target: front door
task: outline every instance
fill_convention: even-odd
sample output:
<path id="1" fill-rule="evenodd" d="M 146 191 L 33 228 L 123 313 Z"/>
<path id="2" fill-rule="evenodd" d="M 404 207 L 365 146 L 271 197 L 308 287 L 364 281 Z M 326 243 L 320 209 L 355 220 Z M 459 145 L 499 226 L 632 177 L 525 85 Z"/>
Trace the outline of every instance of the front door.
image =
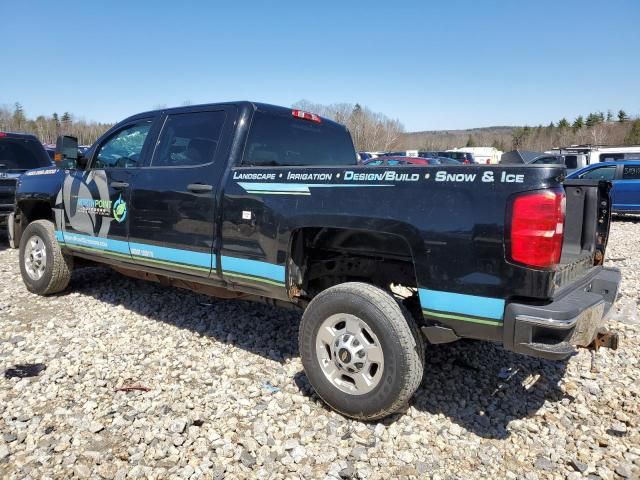
<path id="1" fill-rule="evenodd" d="M 626 211 L 631 212 L 635 212 L 640 211 L 640 164 L 623 165 L 620 166 L 621 170 L 621 174 L 620 179 L 614 182 L 614 191 L 612 195 L 613 199 L 613 208 L 617 211 L 622 212 Z"/>
<path id="2" fill-rule="evenodd" d="M 124 260 L 132 260 L 128 243 L 128 233 L 130 217 L 130 200 L 131 188 L 140 165 L 144 163 L 152 118 L 135 121 L 116 130 L 96 146 L 85 170 L 70 170 L 65 179 L 62 191 L 62 203 L 64 208 L 63 231 L 57 233 L 58 239 L 70 249 L 95 255 Z"/>
<path id="3" fill-rule="evenodd" d="M 139 172 L 133 188 L 131 200 L 132 210 L 129 239 L 133 260 L 140 264 L 201 277 L 209 277 L 215 266 L 215 200 L 220 178 L 224 172 L 234 126 L 235 107 L 212 107 L 208 111 L 198 107 L 187 107 L 164 116 L 160 133 L 148 165 Z"/>

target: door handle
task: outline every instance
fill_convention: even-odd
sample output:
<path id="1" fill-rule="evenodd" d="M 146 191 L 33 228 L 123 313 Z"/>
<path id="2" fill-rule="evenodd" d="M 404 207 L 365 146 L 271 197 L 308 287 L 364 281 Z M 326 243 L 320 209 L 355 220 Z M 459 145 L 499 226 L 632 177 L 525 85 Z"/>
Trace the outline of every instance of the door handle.
<path id="1" fill-rule="evenodd" d="M 110 184 L 110 185 L 113 189 L 120 190 L 125 189 L 129 187 L 129 183 L 125 182 L 113 181 Z"/>
<path id="2" fill-rule="evenodd" d="M 202 193 L 211 192 L 213 189 L 212 185 L 198 183 L 188 184 L 187 188 L 190 192 L 195 193 Z"/>

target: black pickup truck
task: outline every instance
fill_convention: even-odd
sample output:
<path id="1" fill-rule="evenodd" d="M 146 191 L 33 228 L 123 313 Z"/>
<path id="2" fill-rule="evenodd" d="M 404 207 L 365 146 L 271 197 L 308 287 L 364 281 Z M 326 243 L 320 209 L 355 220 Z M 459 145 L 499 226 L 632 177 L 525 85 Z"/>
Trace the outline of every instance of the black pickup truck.
<path id="1" fill-rule="evenodd" d="M 358 166 L 351 138 L 345 127 L 308 112 L 250 102 L 232 102 L 146 112 L 130 117 L 109 130 L 82 157 L 76 158 L 74 140 L 67 137 L 58 144 L 66 155 L 58 169 L 29 170 L 19 181 L 14 231 L 20 242 L 20 267 L 27 290 L 44 295 L 66 289 L 76 258 L 104 264 L 126 275 L 224 298 L 258 300 L 305 309 L 299 332 L 299 349 L 306 374 L 319 396 L 340 413 L 359 419 L 378 419 L 393 412 L 406 403 L 421 382 L 426 345 L 468 338 L 501 342 L 511 351 L 559 360 L 573 354 L 575 345 L 590 345 L 615 299 L 620 281 L 619 271 L 602 267 L 610 224 L 609 183 L 589 181 L 564 181 L 564 168 L 556 166 L 421 166 L 369 168 Z"/>

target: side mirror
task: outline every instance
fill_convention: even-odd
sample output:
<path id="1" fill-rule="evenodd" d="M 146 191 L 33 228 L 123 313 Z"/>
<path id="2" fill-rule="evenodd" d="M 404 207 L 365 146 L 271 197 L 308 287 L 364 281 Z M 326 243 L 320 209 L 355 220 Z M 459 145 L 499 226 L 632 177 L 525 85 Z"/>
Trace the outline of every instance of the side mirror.
<path id="1" fill-rule="evenodd" d="M 79 167 L 78 142 L 77 138 L 72 136 L 58 136 L 56 143 L 56 147 L 54 159 L 57 166 L 64 169 L 74 169 Z"/>

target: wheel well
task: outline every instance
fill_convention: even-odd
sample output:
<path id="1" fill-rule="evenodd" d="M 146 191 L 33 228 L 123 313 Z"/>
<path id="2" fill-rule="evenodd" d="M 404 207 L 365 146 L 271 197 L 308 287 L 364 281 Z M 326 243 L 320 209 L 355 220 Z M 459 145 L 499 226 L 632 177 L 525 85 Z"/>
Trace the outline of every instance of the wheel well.
<path id="1" fill-rule="evenodd" d="M 293 232 L 291 240 L 288 273 L 289 295 L 305 300 L 309 300 L 322 291 L 334 285 L 350 281 L 366 282 L 388 289 L 393 285 L 416 289 L 416 278 L 414 262 L 410 246 L 404 238 L 393 234 L 361 230 L 334 228 L 303 228 Z"/>
<path id="2" fill-rule="evenodd" d="M 53 211 L 49 203 L 39 201 L 23 201 L 17 204 L 14 229 L 14 238 L 16 243 L 19 243 L 22 233 L 28 224 L 36 220 L 49 220 L 55 223 L 55 219 Z"/>

